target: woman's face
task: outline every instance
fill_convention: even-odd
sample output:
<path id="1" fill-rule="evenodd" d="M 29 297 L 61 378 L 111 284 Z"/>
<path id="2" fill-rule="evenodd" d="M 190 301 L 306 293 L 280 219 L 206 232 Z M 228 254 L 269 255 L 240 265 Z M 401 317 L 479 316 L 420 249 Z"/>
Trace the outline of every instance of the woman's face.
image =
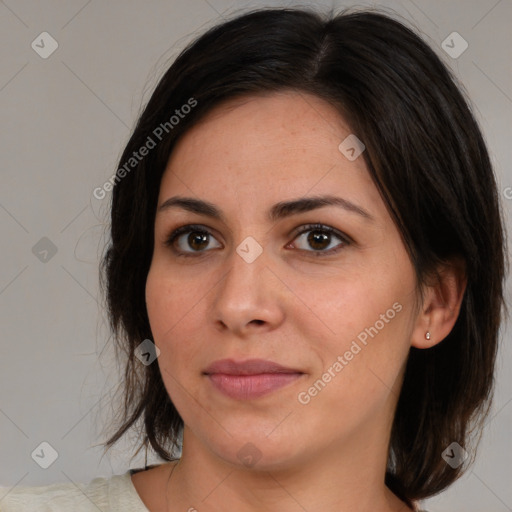
<path id="1" fill-rule="evenodd" d="M 158 208 L 170 198 L 188 198 L 213 205 L 218 217 L 205 207 L 202 213 L 176 204 L 156 211 L 154 253 L 146 285 L 147 309 L 155 344 L 161 351 L 157 359 L 167 391 L 185 423 L 185 440 L 233 464 L 256 463 L 261 467 L 278 468 L 345 451 L 356 459 L 377 446 L 387 448 L 388 435 L 415 324 L 416 277 L 398 231 L 368 173 L 362 156 L 353 159 L 350 140 L 339 146 L 352 132 L 333 108 L 318 97 L 289 92 L 229 102 L 218 107 L 184 135 L 173 152 L 161 183 Z M 264 359 L 291 369 L 292 373 L 261 374 L 268 370 L 252 367 L 254 376 L 243 376 L 237 367 L 230 369 L 239 376 L 205 373 L 208 366 L 223 358 L 241 362 L 251 359 Z M 321 205 L 303 200 L 323 197 L 338 198 L 338 204 Z M 194 225 L 168 245 L 166 241 L 177 228 Z"/>

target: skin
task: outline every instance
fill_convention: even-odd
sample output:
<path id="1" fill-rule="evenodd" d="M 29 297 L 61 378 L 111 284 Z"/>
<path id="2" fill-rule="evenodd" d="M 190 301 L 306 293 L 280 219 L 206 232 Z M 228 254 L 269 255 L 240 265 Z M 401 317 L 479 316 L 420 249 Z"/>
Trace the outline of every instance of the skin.
<path id="1" fill-rule="evenodd" d="M 269 511 L 405 511 L 410 509 L 384 485 L 390 430 L 410 347 L 427 348 L 440 342 L 451 331 L 458 314 L 465 284 L 457 268 L 447 267 L 438 283 L 426 289 L 423 303 L 417 302 L 416 276 L 402 240 L 368 172 L 362 156 L 350 162 L 337 147 L 352 132 L 336 110 L 318 97 L 296 92 L 283 92 L 231 100 L 218 106 L 181 138 L 172 154 L 161 182 L 158 206 L 171 196 L 195 197 L 215 204 L 225 215 L 225 222 L 176 207 L 156 213 L 154 253 L 146 284 L 146 302 L 154 341 L 161 352 L 157 360 L 167 391 L 185 423 L 182 456 L 167 487 L 172 462 L 137 474 L 131 479 L 150 512 L 171 511 Z M 298 380 L 259 399 L 242 401 L 227 397 L 214 388 L 202 371 L 213 361 L 229 357 L 239 360 L 261 357 L 304 372 Z M 327 206 L 272 222 L 265 215 L 276 202 L 327 194 L 342 197 L 367 210 L 373 220 L 335 206 Z M 402 309 L 378 331 L 344 367 L 306 404 L 300 403 L 297 394 L 308 390 L 351 346 L 353 341 L 398 302 Z M 177 227 L 197 223 L 212 233 L 202 246 L 187 244 L 188 232 L 166 247 L 165 240 Z M 347 245 L 336 235 L 327 235 L 327 241 L 313 245 L 307 241 L 315 228 L 301 235 L 295 230 L 313 222 L 329 226 L 351 238 Z M 264 251 L 249 264 L 235 250 L 250 235 Z M 237 454 L 248 442 L 255 446 L 259 459 L 254 466 L 246 468 Z M 178 257 L 179 249 L 191 257 Z"/>

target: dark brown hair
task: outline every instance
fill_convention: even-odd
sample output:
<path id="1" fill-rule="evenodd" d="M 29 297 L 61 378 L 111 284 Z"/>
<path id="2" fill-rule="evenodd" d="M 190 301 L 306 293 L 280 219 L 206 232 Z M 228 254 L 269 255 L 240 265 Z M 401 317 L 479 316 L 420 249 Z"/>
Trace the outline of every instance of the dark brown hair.
<path id="1" fill-rule="evenodd" d="M 184 424 L 165 389 L 157 364 L 142 365 L 133 353 L 142 340 L 153 339 L 145 303 L 145 284 L 152 257 L 154 220 L 161 178 L 177 139 L 222 101 L 242 96 L 291 90 L 313 94 L 335 107 L 367 148 L 362 157 L 398 228 L 415 269 L 419 290 L 440 264 L 458 258 L 464 262 L 467 284 L 459 316 L 451 333 L 434 347 L 422 350 L 411 348 L 392 429 L 386 483 L 397 495 L 409 502 L 436 494 L 454 482 L 467 466 L 452 469 L 440 455 L 454 441 L 466 447 L 472 430 L 481 431 L 492 394 L 499 325 L 502 317 L 504 275 L 506 268 L 503 226 L 495 179 L 482 134 L 454 77 L 428 44 L 402 22 L 372 9 L 325 15 L 306 9 L 261 9 L 243 14 L 210 29 L 181 52 L 161 79 L 143 111 L 121 157 L 113 191 L 111 210 L 111 242 L 101 261 L 101 284 L 118 350 L 125 353 L 124 398 L 119 426 L 105 444 L 109 448 L 143 418 L 141 447 L 150 445 L 163 460 L 171 460 Z M 142 159 L 130 160 L 150 139 L 156 144 Z M 182 113 L 178 122 L 169 122 L 176 109 Z"/>

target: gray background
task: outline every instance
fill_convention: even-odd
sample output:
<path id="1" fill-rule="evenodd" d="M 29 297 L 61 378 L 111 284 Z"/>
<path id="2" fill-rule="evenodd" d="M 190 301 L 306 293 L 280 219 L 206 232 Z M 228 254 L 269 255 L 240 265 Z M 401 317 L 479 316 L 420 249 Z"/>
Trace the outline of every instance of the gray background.
<path id="1" fill-rule="evenodd" d="M 234 12 L 257 6 L 309 5 L 283 2 L 249 2 L 222 0 L 158 1 L 113 1 L 85 0 L 36 2 L 7 0 L 0 3 L 0 117 L 3 131 L 0 143 L 0 221 L 2 240 L 0 275 L 0 315 L 2 328 L 0 386 L 0 486 L 35 485 L 57 482 L 87 482 L 97 476 L 110 476 L 144 464 L 143 452 L 130 463 L 132 436 L 103 457 L 99 443 L 106 437 L 100 432 L 114 402 L 118 374 L 98 286 L 98 262 L 105 240 L 104 231 L 110 197 L 95 199 L 91 192 L 111 176 L 141 108 L 170 60 L 193 38 Z M 357 3 L 393 9 L 415 25 L 464 84 L 491 151 L 509 227 L 512 207 L 510 132 L 512 112 L 512 69 L 510 63 L 512 4 L 511 0 L 436 1 L 407 0 Z M 512 510 L 511 447 L 512 402 L 510 325 L 503 325 L 495 399 L 474 467 L 445 493 L 422 504 L 430 511 L 500 512 Z M 42 469 L 30 456 L 43 440 L 55 448 L 59 458 L 47 469 Z M 455 59 L 445 53 L 440 44 L 455 30 L 468 42 L 468 49 Z M 56 51 L 44 60 L 30 45 L 45 30 L 59 43 Z M 33 249 L 50 246 L 46 236 L 58 251 L 46 255 Z M 348 6 L 351 2 L 316 2 L 323 7 Z M 149 453 L 149 463 L 159 461 Z M 512 294 L 509 280 L 506 297 Z"/>

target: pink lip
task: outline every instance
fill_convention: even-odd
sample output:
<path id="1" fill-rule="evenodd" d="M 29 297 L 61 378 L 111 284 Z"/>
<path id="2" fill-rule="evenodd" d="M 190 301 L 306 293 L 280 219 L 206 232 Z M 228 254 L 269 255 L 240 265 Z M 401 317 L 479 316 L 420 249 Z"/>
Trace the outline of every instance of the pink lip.
<path id="1" fill-rule="evenodd" d="M 210 374 L 215 374 L 220 373 L 230 375 L 254 375 L 266 373 L 304 373 L 297 369 L 288 368 L 268 360 L 258 359 L 251 359 L 244 361 L 236 361 L 232 359 L 221 359 L 223 360 L 218 360 L 208 366 L 203 373 Z"/>
<path id="2" fill-rule="evenodd" d="M 305 374 L 299 370 L 286 367 L 273 362 L 260 359 L 253 359 L 241 362 L 237 362 L 231 359 L 224 359 L 215 362 L 207 367 L 203 373 L 207 375 L 214 386 L 220 391 L 231 398 L 244 400 L 257 398 L 283 387 Z"/>

